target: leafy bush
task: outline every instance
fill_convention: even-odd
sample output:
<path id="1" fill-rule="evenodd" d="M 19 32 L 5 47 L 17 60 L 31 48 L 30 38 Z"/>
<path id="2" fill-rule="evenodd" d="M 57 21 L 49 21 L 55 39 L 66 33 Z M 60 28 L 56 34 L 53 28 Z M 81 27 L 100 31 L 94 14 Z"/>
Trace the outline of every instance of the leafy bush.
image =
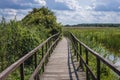
<path id="1" fill-rule="evenodd" d="M 39 25 L 44 26 L 47 30 L 48 28 L 49 34 L 54 34 L 61 31 L 61 24 L 57 23 L 56 17 L 53 12 L 48 9 L 48 8 L 43 7 L 41 8 L 36 9 L 38 8 L 34 8 L 32 12 L 31 12 L 27 15 L 26 16 L 26 17 L 22 19 L 23 24 L 30 25 Z"/>
<path id="2" fill-rule="evenodd" d="M 4 18 L 3 18 L 0 24 L 0 65 L 3 65 L 1 66 L 0 67 L 0 72 L 17 60 L 33 49 L 37 46 L 47 38 L 52 35 L 54 34 L 62 31 L 60 23 L 57 23 L 56 18 L 53 12 L 49 10 L 48 9 L 48 8 L 43 7 L 38 9 L 34 8 L 28 15 L 27 14 L 25 18 L 20 21 L 12 20 L 8 23 L 7 24 Z M 32 61 L 32 57 L 31 59 L 27 61 L 28 66 Z"/>

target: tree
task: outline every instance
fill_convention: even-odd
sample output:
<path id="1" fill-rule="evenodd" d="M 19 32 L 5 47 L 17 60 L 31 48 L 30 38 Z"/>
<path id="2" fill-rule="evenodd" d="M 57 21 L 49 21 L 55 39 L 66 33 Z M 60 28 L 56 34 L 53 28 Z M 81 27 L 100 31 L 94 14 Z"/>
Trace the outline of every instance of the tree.
<path id="1" fill-rule="evenodd" d="M 58 23 L 57 22 L 56 16 L 55 16 L 53 12 L 48 9 L 49 8 L 41 7 L 43 8 L 40 8 L 36 9 L 38 8 L 33 8 L 33 11 L 32 11 L 27 15 L 26 16 L 23 20 L 22 18 L 22 22 L 27 25 L 41 25 L 45 27 L 47 30 L 48 28 L 49 33 L 53 34 L 59 32 L 59 31 L 61 27 L 59 26 L 62 26 Z"/>

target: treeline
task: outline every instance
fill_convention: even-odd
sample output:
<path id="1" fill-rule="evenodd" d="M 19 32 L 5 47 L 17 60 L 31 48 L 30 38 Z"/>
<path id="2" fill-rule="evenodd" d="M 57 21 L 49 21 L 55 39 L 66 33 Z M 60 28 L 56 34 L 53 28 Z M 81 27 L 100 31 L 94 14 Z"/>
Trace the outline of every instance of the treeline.
<path id="1" fill-rule="evenodd" d="M 48 8 L 43 7 L 41 8 L 35 8 L 27 15 L 20 21 L 16 21 L 16 19 L 12 20 L 8 23 L 6 21 L 4 17 L 3 17 L 1 22 L 0 25 L 0 72 L 4 70 L 7 67 L 24 55 L 33 49 L 37 46 L 47 38 L 52 35 L 54 34 L 62 31 L 61 26 L 63 26 L 59 23 L 57 23 L 56 17 L 53 12 L 48 9 Z M 29 60 L 28 63 L 29 65 Z"/>
<path id="2" fill-rule="evenodd" d="M 102 24 L 98 23 L 100 24 L 96 23 L 98 24 L 83 24 L 71 25 L 65 25 L 65 27 L 120 27 L 120 24 L 109 24 L 105 23 L 107 24 L 100 23 Z"/>

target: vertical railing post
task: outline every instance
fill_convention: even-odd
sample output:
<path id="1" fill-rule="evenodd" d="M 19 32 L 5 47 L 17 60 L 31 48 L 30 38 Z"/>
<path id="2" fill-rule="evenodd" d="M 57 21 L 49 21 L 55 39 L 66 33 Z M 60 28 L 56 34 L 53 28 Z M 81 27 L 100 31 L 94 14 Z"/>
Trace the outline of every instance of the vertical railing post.
<path id="1" fill-rule="evenodd" d="M 20 74 L 21 80 L 24 80 L 24 64 L 23 62 L 20 66 Z"/>
<path id="2" fill-rule="evenodd" d="M 74 50 L 74 43 L 72 35 L 71 36 L 72 47 Z"/>
<path id="3" fill-rule="evenodd" d="M 46 44 L 46 52 L 47 54 L 48 43 L 47 41 Z M 48 55 L 46 59 L 46 65 L 48 61 Z"/>
<path id="4" fill-rule="evenodd" d="M 53 48 L 52 46 L 50 51 L 51 51 L 52 54 Z M 52 44 L 52 40 L 54 39 L 51 39 L 51 43 L 50 46 Z"/>
<path id="5" fill-rule="evenodd" d="M 74 54 L 76 57 L 76 48 L 75 50 L 76 46 L 76 45 L 74 37 L 73 36 L 73 40 L 74 44 L 73 42 L 74 48 Z"/>
<path id="6" fill-rule="evenodd" d="M 44 46 L 42 46 L 42 60 L 44 56 Z M 42 67 L 43 73 L 44 71 L 44 62 Z"/>
<path id="7" fill-rule="evenodd" d="M 88 51 L 89 50 L 85 49 L 86 55 L 86 63 L 88 66 Z M 86 80 L 89 80 L 89 74 L 87 66 L 86 69 Z"/>
<path id="8" fill-rule="evenodd" d="M 50 50 L 50 54 L 52 54 L 52 47 Z M 50 43 L 50 45 L 51 45 L 51 44 Z"/>
<path id="9" fill-rule="evenodd" d="M 48 42 L 48 48 L 50 48 L 50 39 Z"/>
<path id="10" fill-rule="evenodd" d="M 46 51 L 47 53 L 48 46 L 48 42 L 46 42 Z"/>
<path id="11" fill-rule="evenodd" d="M 39 75 L 39 74 L 38 72 L 34 78 L 36 80 L 40 80 Z"/>
<path id="12" fill-rule="evenodd" d="M 48 42 L 48 48 L 50 48 L 50 39 Z M 51 54 L 49 50 L 49 56 L 50 58 L 50 54 Z"/>
<path id="13" fill-rule="evenodd" d="M 97 80 L 100 80 L 100 58 L 99 60 L 96 56 L 97 64 Z"/>
<path id="14" fill-rule="evenodd" d="M 49 41 L 49 48 L 51 45 L 51 38 Z M 49 52 L 51 55 L 51 48 Z"/>
<path id="15" fill-rule="evenodd" d="M 37 64 L 37 53 L 35 52 L 34 56 L 35 68 L 36 70 Z"/>
<path id="16" fill-rule="evenodd" d="M 49 46 L 51 47 L 51 39 L 50 38 Z M 50 50 L 50 54 L 53 52 L 51 50 L 53 49 L 51 48 Z"/>
<path id="17" fill-rule="evenodd" d="M 81 43 L 79 43 L 80 47 L 80 57 L 81 55 L 80 60 L 80 65 L 83 70 L 84 70 L 83 67 L 82 58 L 81 60 L 82 54 L 82 47 Z"/>
<path id="18" fill-rule="evenodd" d="M 71 35 L 72 47 L 74 51 L 74 42 L 72 34 Z"/>
<path id="19" fill-rule="evenodd" d="M 37 66 L 37 53 L 36 51 L 34 55 L 35 65 L 35 70 Z M 35 80 L 39 80 L 39 74 L 37 73 L 35 77 Z"/>
<path id="20" fill-rule="evenodd" d="M 77 56 L 76 54 L 77 58 L 77 62 L 78 60 L 78 54 L 79 56 L 78 51 L 78 42 L 76 41 L 77 42 L 76 45 L 77 53 L 76 51 Z"/>

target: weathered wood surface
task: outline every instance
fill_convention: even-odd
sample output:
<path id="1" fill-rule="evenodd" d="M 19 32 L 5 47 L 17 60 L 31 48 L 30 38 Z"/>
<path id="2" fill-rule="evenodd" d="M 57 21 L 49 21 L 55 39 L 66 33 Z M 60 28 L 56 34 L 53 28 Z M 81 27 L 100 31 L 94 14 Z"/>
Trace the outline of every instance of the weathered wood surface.
<path id="1" fill-rule="evenodd" d="M 82 69 L 77 70 L 78 66 L 79 66 L 78 63 L 74 57 L 72 57 L 73 60 L 71 60 L 71 58 L 72 54 L 71 56 L 68 46 L 68 43 L 66 39 L 67 38 L 63 38 L 58 44 L 50 57 L 48 64 L 46 65 L 44 73 L 40 76 L 40 80 L 86 80 L 85 74 L 86 73 L 81 70 Z"/>

